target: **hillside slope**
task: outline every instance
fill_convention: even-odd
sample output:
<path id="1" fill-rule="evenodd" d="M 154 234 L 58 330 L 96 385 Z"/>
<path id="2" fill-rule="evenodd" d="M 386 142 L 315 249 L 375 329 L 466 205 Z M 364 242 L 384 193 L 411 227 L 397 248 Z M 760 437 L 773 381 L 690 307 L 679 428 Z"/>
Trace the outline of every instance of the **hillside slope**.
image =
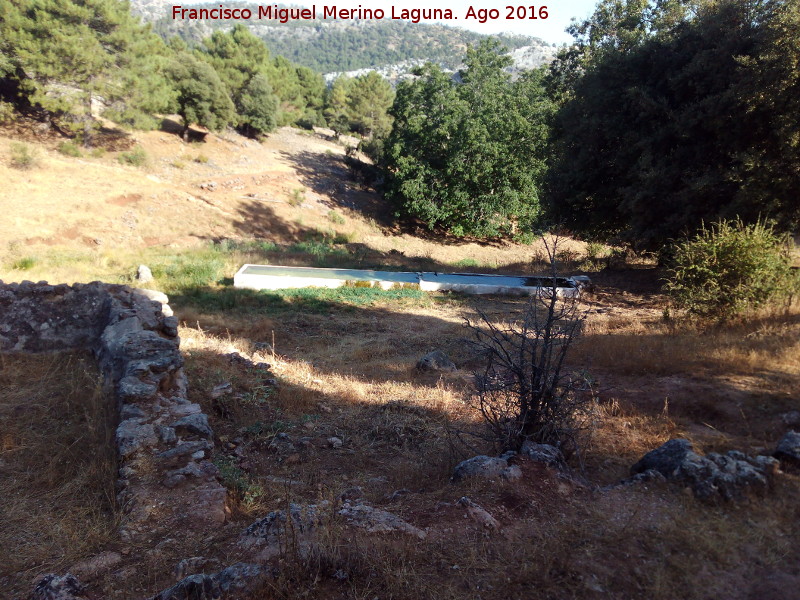
<path id="1" fill-rule="evenodd" d="M 446 68 L 455 69 L 458 65 L 466 47 L 485 37 L 481 34 L 457 28 L 439 25 L 392 20 L 317 20 L 280 22 L 276 20 L 260 20 L 255 17 L 245 22 L 255 34 L 264 40 L 274 54 L 282 55 L 294 62 L 323 73 L 349 71 L 365 68 L 375 68 L 400 65 L 414 61 L 430 61 L 439 63 Z M 146 22 L 153 23 L 155 31 L 165 37 L 177 35 L 191 43 L 198 42 L 218 29 L 231 29 L 236 21 L 205 21 L 172 20 L 170 11 L 173 4 L 162 0 L 132 0 L 131 9 Z M 540 39 L 527 36 L 506 34 L 497 36 L 510 50 L 530 48 L 532 54 L 540 57 L 533 66 L 550 62 L 556 49 Z M 230 3 L 226 7 L 249 7 L 256 13 L 255 5 L 244 3 Z"/>
<path id="2" fill-rule="evenodd" d="M 417 261 L 421 267 L 439 268 L 443 265 L 484 265 L 493 269 L 527 261 L 536 249 L 508 242 L 486 244 L 465 240 L 441 242 L 428 235 L 419 236 L 391 224 L 391 209 L 375 191 L 352 179 L 344 160 L 345 146 L 332 140 L 332 132 L 281 128 L 261 144 L 231 132 L 209 135 L 204 144 L 186 144 L 175 133 L 164 131 L 134 132 L 127 143 L 142 149 L 148 161 L 139 168 L 119 163 L 120 152 L 109 152 L 100 157 L 67 157 L 57 151 L 59 140 L 27 141 L 37 159 L 32 167 L 24 171 L 11 166 L 16 132 L 0 129 L 0 177 L 4 182 L 4 193 L 0 194 L 0 211 L 8 217 L 0 221 L 0 238 L 7 242 L 0 250 L 0 279 L 38 278 L 37 265 L 25 272 L 13 267 L 27 257 L 42 265 L 58 255 L 58 278 L 64 281 L 80 280 L 101 261 L 139 263 L 134 254 L 166 247 L 177 251 L 223 240 L 256 240 L 288 247 L 293 244 L 317 256 L 321 252 L 370 264 L 399 265 L 401 261 Z M 279 260 L 292 262 L 292 256 L 282 255 Z"/>

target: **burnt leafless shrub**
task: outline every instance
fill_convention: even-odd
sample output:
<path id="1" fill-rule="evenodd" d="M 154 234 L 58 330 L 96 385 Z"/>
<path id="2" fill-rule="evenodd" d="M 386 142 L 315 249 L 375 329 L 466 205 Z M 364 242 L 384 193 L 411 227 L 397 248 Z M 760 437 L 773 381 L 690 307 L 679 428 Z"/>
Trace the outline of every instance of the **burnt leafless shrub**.
<path id="1" fill-rule="evenodd" d="M 475 402 L 488 427 L 487 439 L 503 450 L 519 451 L 525 441 L 557 446 L 567 458 L 578 454 L 582 434 L 587 431 L 593 398 L 589 376 L 567 366 L 566 359 L 572 342 L 580 335 L 586 314 L 581 310 L 578 296 L 559 295 L 555 265 L 555 247 L 547 247 L 554 273 L 543 281 L 540 293 L 532 297 L 522 310 L 498 322 L 481 310 L 476 310 L 476 318 L 467 319 L 466 325 L 472 333 L 471 343 L 481 360 L 482 368 L 475 372 Z"/>

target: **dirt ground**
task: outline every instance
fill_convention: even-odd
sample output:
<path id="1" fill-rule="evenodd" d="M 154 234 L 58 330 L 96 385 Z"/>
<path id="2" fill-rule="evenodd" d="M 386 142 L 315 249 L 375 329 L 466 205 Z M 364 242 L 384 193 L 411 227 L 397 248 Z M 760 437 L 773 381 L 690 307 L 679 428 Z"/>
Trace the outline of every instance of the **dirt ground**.
<path id="1" fill-rule="evenodd" d="M 584 467 L 571 479 L 522 460 L 522 482 L 450 482 L 453 465 L 489 446 L 469 449 L 456 434 L 481 429 L 481 420 L 472 403 L 472 371 L 480 366 L 465 343 L 464 319 L 477 307 L 499 319 L 521 308 L 523 300 L 494 297 L 475 299 L 446 294 L 374 297 L 236 296 L 229 280 L 238 265 L 226 262 L 225 271 L 173 296 L 193 402 L 201 403 L 215 431 L 215 461 L 231 497 L 231 521 L 219 530 L 186 532 L 139 549 L 112 538 L 57 561 L 44 550 L 0 571 L 11 582 L 0 597 L 14 597 L 40 569 L 67 569 L 105 550 L 118 553 L 121 560 L 86 579 L 95 598 L 141 599 L 175 582 L 182 558 L 199 557 L 192 572 L 212 572 L 240 559 L 236 537 L 253 520 L 290 503 L 336 502 L 353 492 L 427 531 L 425 541 L 361 534 L 331 523 L 309 553 L 285 552 L 276 563 L 277 575 L 256 598 L 439 599 L 595 598 L 788 600 L 799 597 L 800 480 L 796 472 L 781 473 L 768 494 L 729 504 L 706 504 L 665 483 L 610 489 L 644 453 L 675 437 L 689 438 L 701 452 L 736 450 L 768 454 L 789 427 L 784 415 L 800 408 L 800 309 L 776 310 L 736 325 L 699 325 L 669 311 L 654 264 L 606 260 L 609 250 L 570 240 L 562 247 L 564 262 L 591 274 L 596 290 L 581 300 L 587 323 L 569 358 L 570 368 L 590 373 L 596 395 L 594 432 L 585 442 Z M 28 171 L 10 167 L 12 137 L 0 130 L 0 211 L 0 279 L 128 278 L 135 257 L 191 251 L 223 239 L 289 244 L 339 234 L 342 263 L 356 268 L 366 259 L 411 269 L 423 264 L 444 270 L 477 269 L 490 272 L 526 272 L 541 261 L 542 246 L 442 238 L 392 222 L 391 211 L 371 189 L 349 178 L 342 146 L 326 133 L 282 129 L 260 144 L 233 134 L 210 135 L 204 144 L 186 144 L 170 131 L 135 133 L 126 146 L 141 145 L 149 159 L 144 167 L 121 166 L 116 150 L 99 157 L 70 158 L 56 151 L 59 139 L 32 140 L 40 162 Z M 415 361 L 433 349 L 445 350 L 460 368 L 454 373 L 420 373 Z M 494 515 L 501 527 L 493 531 L 473 521 L 455 501 L 466 495 Z M 225 356 L 233 351 L 271 365 L 268 372 L 244 368 Z M 64 264 L 71 252 L 89 256 L 77 271 Z M 287 252 L 274 256 L 302 264 L 314 256 Z M 298 445 L 284 452 L 275 443 L 284 433 Z M 230 382 L 230 393 L 215 398 L 214 388 Z M 55 481 L 50 489 L 56 499 L 65 486 Z M 1 546 L 24 547 L 16 537 Z"/>

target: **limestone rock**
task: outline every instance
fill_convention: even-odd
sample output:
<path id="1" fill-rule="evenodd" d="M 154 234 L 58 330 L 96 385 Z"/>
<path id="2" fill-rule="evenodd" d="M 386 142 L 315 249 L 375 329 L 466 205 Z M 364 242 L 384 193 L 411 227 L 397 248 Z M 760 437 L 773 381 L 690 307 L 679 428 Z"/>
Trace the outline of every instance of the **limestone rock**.
<path id="1" fill-rule="evenodd" d="M 445 353 L 439 350 L 435 350 L 422 357 L 416 364 L 416 368 L 421 371 L 444 371 L 448 372 L 458 370 L 455 365 Z"/>
<path id="2" fill-rule="evenodd" d="M 480 455 L 461 462 L 455 468 L 451 480 L 455 483 L 471 477 L 480 477 L 488 479 L 496 479 L 502 477 L 507 473 L 509 478 L 513 480 L 515 473 L 508 473 L 509 465 L 507 458 L 503 457 L 492 457 Z"/>
<path id="3" fill-rule="evenodd" d="M 413 536 L 423 540 L 427 534 L 392 513 L 361 503 L 356 504 L 344 503 L 337 514 L 345 518 L 348 524 L 365 530 L 371 533 L 391 533 L 395 532 Z"/>
<path id="4" fill-rule="evenodd" d="M 127 376 L 120 380 L 117 387 L 118 393 L 123 402 L 138 402 L 146 400 L 153 397 L 157 392 L 157 386 L 152 383 L 145 382 L 134 376 Z"/>
<path id="5" fill-rule="evenodd" d="M 206 415 L 202 413 L 194 413 L 181 418 L 174 422 L 170 425 L 178 435 L 183 435 L 198 436 L 202 438 L 209 439 L 213 438 L 213 432 L 208 423 L 208 419 Z"/>
<path id="6" fill-rule="evenodd" d="M 68 573 L 62 576 L 51 574 L 45 575 L 35 587 L 31 595 L 31 600 L 87 600 L 86 589 L 78 580 L 74 575 Z"/>
<path id="7" fill-rule="evenodd" d="M 143 448 L 153 447 L 159 442 L 153 425 L 145 423 L 143 418 L 132 418 L 121 422 L 116 431 L 116 441 L 119 453 L 121 457 L 126 458 L 134 454 Z"/>
<path id="8" fill-rule="evenodd" d="M 222 596 L 219 585 L 212 576 L 204 574 L 197 574 L 186 577 L 171 587 L 153 596 L 148 600 L 220 600 Z"/>
<path id="9" fill-rule="evenodd" d="M 203 440 L 199 441 L 194 441 L 184 442 L 170 449 L 160 453 L 156 456 L 165 461 L 172 461 L 196 455 L 200 452 L 204 454 L 212 449 L 212 445 L 208 441 Z"/>
<path id="10" fill-rule="evenodd" d="M 181 580 L 190 575 L 196 574 L 199 571 L 205 570 L 211 565 L 219 564 L 216 559 L 210 559 L 200 556 L 197 557 L 191 557 L 180 561 L 173 570 L 174 575 L 177 580 Z"/>
<path id="11" fill-rule="evenodd" d="M 512 464 L 505 469 L 501 472 L 501 477 L 509 481 L 516 481 L 522 478 L 523 474 L 522 469 L 517 465 Z"/>
<path id="12" fill-rule="evenodd" d="M 168 296 L 162 292 L 156 290 L 148 289 L 135 289 L 134 293 L 138 294 L 152 301 L 158 302 L 162 304 L 168 304 L 169 300 Z"/>
<path id="13" fill-rule="evenodd" d="M 469 497 L 463 496 L 457 503 L 458 505 L 463 507 L 467 510 L 467 514 L 475 521 L 479 524 L 488 529 L 497 530 L 501 528 L 500 524 L 490 513 L 474 502 Z"/>
<path id="14" fill-rule="evenodd" d="M 262 558 L 268 558 L 278 553 L 282 544 L 286 542 L 285 537 L 289 528 L 294 537 L 294 541 L 301 545 L 309 540 L 311 532 L 321 524 L 323 511 L 328 507 L 328 503 L 323 501 L 318 505 L 307 505 L 291 504 L 289 508 L 289 517 L 284 510 L 273 511 L 250 525 L 240 536 L 239 545 L 245 549 L 260 550 Z M 291 519 L 291 527 L 287 528 L 288 519 Z"/>
<path id="15" fill-rule="evenodd" d="M 800 426 L 800 411 L 796 410 L 791 410 L 781 415 L 781 419 L 784 424 L 793 427 Z"/>
<path id="16" fill-rule="evenodd" d="M 256 591 L 256 587 L 259 583 L 268 573 L 266 569 L 259 565 L 240 562 L 230 566 L 216 574 L 215 578 L 222 592 L 249 592 Z M 231 596 L 232 599 L 237 596 Z"/>
<path id="17" fill-rule="evenodd" d="M 558 469 L 563 469 L 567 466 L 564 457 L 560 450 L 554 446 L 547 444 L 539 444 L 526 440 L 523 444 L 521 448 L 520 454 L 527 457 L 536 462 L 539 462 L 551 467 Z"/>
<path id="18" fill-rule="evenodd" d="M 684 439 L 673 439 L 656 449 L 646 454 L 642 459 L 632 466 L 631 471 L 634 476 L 652 471 L 659 473 L 668 480 L 677 482 L 689 487 L 698 498 L 730 500 L 740 498 L 746 491 L 767 492 L 770 480 L 777 467 L 777 461 L 770 457 L 750 457 L 739 451 L 730 451 L 723 455 L 716 453 L 701 456 L 693 451 L 691 443 Z"/>
<path id="19" fill-rule="evenodd" d="M 796 466 L 800 466 L 800 434 L 792 430 L 786 433 L 777 446 L 773 456 L 779 460 Z"/>
<path id="20" fill-rule="evenodd" d="M 649 452 L 631 467 L 631 472 L 635 474 L 650 470 L 656 470 L 666 477 L 669 478 L 675 475 L 686 458 L 688 453 L 692 452 L 692 444 L 686 439 L 677 438 L 668 441 L 661 446 Z"/>
<path id="21" fill-rule="evenodd" d="M 141 283 L 148 283 L 153 281 L 153 275 L 151 269 L 147 266 L 141 263 L 137 270 L 137 280 Z"/>

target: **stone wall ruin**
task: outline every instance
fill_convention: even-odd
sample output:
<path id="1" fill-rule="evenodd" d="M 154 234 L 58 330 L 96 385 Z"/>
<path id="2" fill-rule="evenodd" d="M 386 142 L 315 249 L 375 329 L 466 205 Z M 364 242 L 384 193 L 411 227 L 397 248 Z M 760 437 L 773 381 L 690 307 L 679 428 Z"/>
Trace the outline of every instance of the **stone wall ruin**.
<path id="1" fill-rule="evenodd" d="M 115 399 L 119 421 L 115 436 L 118 458 L 117 500 L 122 513 L 120 535 L 125 540 L 191 525 L 221 525 L 226 519 L 226 491 L 217 480 L 218 471 L 209 459 L 213 445 L 213 433 L 200 406 L 187 400 L 187 381 L 179 348 L 176 320 L 163 293 L 103 283 L 50 285 L 45 282 L 4 283 L 0 281 L 0 351 L 34 353 L 86 349 L 91 350 L 96 358 L 110 396 Z"/>

